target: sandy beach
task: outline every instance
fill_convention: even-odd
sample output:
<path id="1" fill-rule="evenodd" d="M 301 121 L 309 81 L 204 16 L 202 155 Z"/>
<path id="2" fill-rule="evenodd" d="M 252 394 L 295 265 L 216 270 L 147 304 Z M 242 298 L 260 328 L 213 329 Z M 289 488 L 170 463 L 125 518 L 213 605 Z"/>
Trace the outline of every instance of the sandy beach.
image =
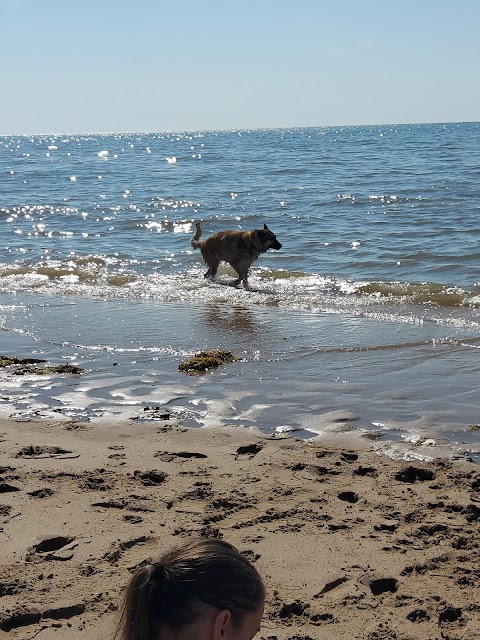
<path id="1" fill-rule="evenodd" d="M 186 429 L 165 410 L 152 407 L 151 419 L 92 425 L 69 421 L 3 421 L 0 426 L 0 537 L 2 553 L 0 571 L 0 639 L 108 639 L 112 635 L 123 590 L 134 567 L 174 543 L 190 536 L 219 536 L 234 544 L 254 562 L 265 580 L 268 592 L 265 617 L 259 637 L 264 640 L 389 639 L 403 640 L 480 639 L 478 522 L 480 517 L 480 472 L 474 463 L 439 460 L 425 464 L 401 462 L 367 451 L 354 451 L 290 439 L 276 439 L 245 429 Z"/>

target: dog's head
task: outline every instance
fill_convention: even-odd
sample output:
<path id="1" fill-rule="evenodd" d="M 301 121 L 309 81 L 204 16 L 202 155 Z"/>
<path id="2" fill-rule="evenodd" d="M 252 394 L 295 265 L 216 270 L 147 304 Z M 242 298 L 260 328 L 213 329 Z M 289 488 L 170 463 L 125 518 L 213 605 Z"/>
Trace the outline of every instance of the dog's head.
<path id="1" fill-rule="evenodd" d="M 265 224 L 263 230 L 255 230 L 255 234 L 258 244 L 261 248 L 261 252 L 265 252 L 269 249 L 273 249 L 278 250 L 282 248 L 282 244 L 278 241 L 274 233 L 268 229 L 267 225 Z"/>

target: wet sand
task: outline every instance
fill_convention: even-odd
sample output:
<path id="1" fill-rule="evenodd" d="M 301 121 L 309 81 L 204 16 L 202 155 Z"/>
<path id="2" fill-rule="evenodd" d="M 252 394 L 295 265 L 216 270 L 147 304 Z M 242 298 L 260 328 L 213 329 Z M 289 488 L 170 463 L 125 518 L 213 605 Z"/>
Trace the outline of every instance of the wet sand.
<path id="1" fill-rule="evenodd" d="M 233 543 L 254 562 L 266 581 L 268 593 L 265 618 L 259 637 L 264 640 L 388 640 L 473 640 L 480 637 L 479 570 L 480 469 L 472 463 L 437 460 L 424 464 L 393 460 L 369 451 L 358 451 L 289 439 L 272 439 L 251 429 L 186 429 L 165 410 L 159 407 L 150 410 L 150 420 L 96 423 L 2 420 L 0 429 L 0 639 L 60 639 L 85 640 L 111 638 L 123 589 L 135 567 L 177 541 L 193 536 L 218 536 Z"/>

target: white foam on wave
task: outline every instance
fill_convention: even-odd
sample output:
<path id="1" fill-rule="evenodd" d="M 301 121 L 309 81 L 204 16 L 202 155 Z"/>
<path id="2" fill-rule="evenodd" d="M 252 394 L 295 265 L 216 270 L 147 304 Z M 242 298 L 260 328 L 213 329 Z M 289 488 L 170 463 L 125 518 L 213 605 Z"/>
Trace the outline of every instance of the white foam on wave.
<path id="1" fill-rule="evenodd" d="M 480 295 L 474 295 L 464 299 L 463 304 L 466 306 L 473 307 L 477 308 L 480 307 Z"/>
<path id="2" fill-rule="evenodd" d="M 365 284 L 316 274 L 296 274 L 285 271 L 272 271 L 267 268 L 253 268 L 249 281 L 249 288 L 231 286 L 236 276 L 233 270 L 222 266 L 215 281 L 204 280 L 202 267 L 196 266 L 184 272 L 167 274 L 161 272 L 141 273 L 144 264 L 131 264 L 130 268 L 116 257 L 98 256 L 74 257 L 68 263 L 52 260 L 32 268 L 30 272 L 12 272 L 4 265 L 4 276 L 0 265 L 0 291 L 17 291 L 30 289 L 49 294 L 91 298 L 146 299 L 167 302 L 208 302 L 236 304 L 244 303 L 267 307 L 272 306 L 301 312 L 332 313 L 348 313 L 381 322 L 389 322 L 420 326 L 426 323 L 459 329 L 479 329 L 479 319 L 461 308 L 453 314 L 451 308 L 429 307 L 402 304 L 398 299 L 386 300 L 370 295 L 358 294 L 359 288 Z M 151 231 L 162 231 L 162 223 L 149 220 L 147 224 Z M 170 261 L 175 265 L 176 255 L 163 255 L 162 261 Z M 183 230 L 193 223 L 182 223 L 177 226 Z"/>

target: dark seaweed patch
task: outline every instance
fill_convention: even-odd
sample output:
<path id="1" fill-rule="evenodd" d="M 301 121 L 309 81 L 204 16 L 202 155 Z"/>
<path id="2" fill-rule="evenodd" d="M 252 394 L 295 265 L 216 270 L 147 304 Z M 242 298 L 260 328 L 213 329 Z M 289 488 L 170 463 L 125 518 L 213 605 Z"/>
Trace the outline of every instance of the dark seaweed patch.
<path id="1" fill-rule="evenodd" d="M 81 374 L 85 370 L 73 364 L 62 364 L 58 365 L 44 364 L 47 360 L 34 358 L 22 358 L 11 356 L 0 355 L 0 368 L 5 368 L 9 367 L 14 375 L 24 375 L 28 374 L 39 375 L 66 374 Z"/>
<path id="2" fill-rule="evenodd" d="M 241 360 L 242 359 L 234 355 L 230 351 L 216 350 L 211 351 L 203 351 L 198 353 L 189 359 L 183 362 L 178 366 L 178 370 L 190 374 L 201 373 L 225 364 Z"/>

